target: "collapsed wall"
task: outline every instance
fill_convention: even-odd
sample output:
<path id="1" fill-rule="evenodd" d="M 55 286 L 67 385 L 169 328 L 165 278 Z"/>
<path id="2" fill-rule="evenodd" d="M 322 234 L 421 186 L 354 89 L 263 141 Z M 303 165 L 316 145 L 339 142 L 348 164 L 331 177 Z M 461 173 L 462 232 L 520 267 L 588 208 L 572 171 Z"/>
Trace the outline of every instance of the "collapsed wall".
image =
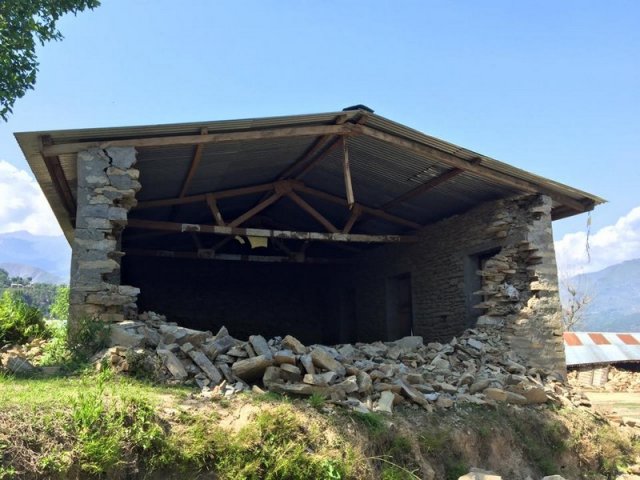
<path id="1" fill-rule="evenodd" d="M 487 326 L 492 325 L 504 331 L 504 338 L 517 353 L 533 365 L 553 369 L 564 374 L 566 370 L 562 338 L 561 311 L 551 224 L 551 199 L 545 196 L 527 195 L 485 203 L 467 212 L 430 225 L 419 232 L 419 242 L 409 245 L 389 245 L 365 253 L 353 279 L 357 299 L 358 331 L 362 333 L 361 340 L 370 341 L 388 337 L 388 312 L 389 280 L 405 275 L 410 275 L 412 304 L 412 333 L 433 341 L 447 341 L 475 324 Z"/>
<path id="2" fill-rule="evenodd" d="M 129 210 L 136 204 L 135 194 L 142 187 L 138 181 L 139 171 L 133 167 L 136 162 L 136 149 L 112 147 L 104 149 L 96 148 L 81 152 L 77 155 L 77 214 L 72 252 L 69 331 L 72 336 L 84 319 L 99 318 L 106 322 L 117 322 L 136 314 L 136 300 L 140 289 L 120 284 L 120 270 L 121 258 L 124 254 L 120 249 L 122 231 L 126 225 Z"/>

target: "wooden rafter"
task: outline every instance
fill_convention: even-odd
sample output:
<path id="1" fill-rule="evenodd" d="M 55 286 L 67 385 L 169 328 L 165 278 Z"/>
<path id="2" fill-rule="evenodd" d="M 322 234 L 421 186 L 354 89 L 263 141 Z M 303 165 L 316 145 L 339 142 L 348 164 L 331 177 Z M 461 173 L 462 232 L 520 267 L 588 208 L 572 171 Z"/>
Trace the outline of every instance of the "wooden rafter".
<path id="1" fill-rule="evenodd" d="M 277 201 L 285 194 L 281 193 L 275 193 L 258 204 L 228 224 L 231 227 L 237 227 L 253 217 Z"/>
<path id="2" fill-rule="evenodd" d="M 188 171 L 183 182 L 179 195 L 179 199 L 185 196 L 190 186 L 192 180 L 199 165 L 201 161 L 204 148 L 205 144 L 198 144 L 195 148 L 194 156 L 193 157 Z M 201 129 L 201 135 L 207 135 L 209 130 L 205 127 Z"/>
<path id="3" fill-rule="evenodd" d="M 141 256 L 172 258 L 210 260 L 237 261 L 242 261 L 266 263 L 304 263 L 327 264 L 339 264 L 350 263 L 350 259 L 326 258 L 314 258 L 296 254 L 289 256 L 255 255 L 231 254 L 221 254 L 211 250 L 201 249 L 196 252 L 173 251 L 167 250 L 135 249 L 126 250 L 128 255 Z"/>
<path id="4" fill-rule="evenodd" d="M 335 233 L 339 231 L 333 224 L 302 198 L 293 191 L 290 191 L 287 195 L 290 199 L 311 216 L 317 221 L 324 226 L 327 231 Z"/>
<path id="5" fill-rule="evenodd" d="M 343 155 L 343 174 L 345 183 L 345 187 L 348 209 L 352 209 L 355 203 L 354 193 L 351 176 L 348 145 L 346 137 L 342 137 Z"/>
<path id="6" fill-rule="evenodd" d="M 407 220 L 392 214 L 390 214 L 381 210 L 360 204 L 355 205 L 359 205 L 363 213 L 381 218 L 390 222 L 405 226 L 411 228 L 416 229 L 422 227 L 418 223 Z M 314 189 L 305 185 L 299 184 L 294 185 L 294 190 L 314 196 L 336 204 L 347 205 L 347 200 L 344 198 Z"/>
<path id="7" fill-rule="evenodd" d="M 455 168 L 471 172 L 483 178 L 519 191 L 530 193 L 541 193 L 547 195 L 561 203 L 581 212 L 593 207 L 586 205 L 577 200 L 560 193 L 550 188 L 508 175 L 483 165 L 481 161 L 467 161 L 447 152 L 426 145 L 413 140 L 403 138 L 365 126 L 354 126 L 356 132 L 381 141 L 401 148 L 427 158 L 431 161 L 438 161 Z"/>
<path id="8" fill-rule="evenodd" d="M 230 198 L 258 193 L 267 192 L 274 189 L 274 183 L 269 183 L 252 186 L 238 188 L 183 197 L 181 198 L 171 198 L 138 202 L 134 209 L 141 209 L 170 206 L 191 203 L 205 202 L 208 195 L 213 197 L 216 201 L 225 198 Z"/>
<path id="9" fill-rule="evenodd" d="M 330 135 L 324 135 L 317 140 L 312 147 L 308 150 L 299 158 L 295 162 L 280 173 L 277 178 L 279 181 L 287 178 L 301 166 L 318 154 L 333 140 L 337 137 Z M 336 118 L 335 123 L 337 125 L 342 125 L 350 118 L 345 114 L 341 114 Z"/>
<path id="10" fill-rule="evenodd" d="M 386 210 L 424 193 L 442 184 L 460 174 L 464 172 L 464 170 L 457 168 L 453 168 L 437 176 L 430 179 L 424 183 L 418 186 L 398 197 L 386 203 L 379 208 L 382 210 Z"/>
<path id="11" fill-rule="evenodd" d="M 217 201 L 214 195 L 208 193 L 205 197 L 208 206 L 214 218 L 215 223 L 221 226 L 225 226 L 226 224 L 217 204 Z"/>
<path id="12" fill-rule="evenodd" d="M 294 127 L 259 129 L 247 131 L 209 134 L 205 135 L 173 135 L 158 137 L 133 138 L 120 140 L 92 141 L 57 144 L 42 147 L 42 156 L 55 156 L 75 153 L 92 148 L 125 147 L 150 147 L 203 144 L 267 139 L 330 135 L 346 135 L 351 133 L 354 127 L 352 124 L 337 125 Z"/>
<path id="13" fill-rule="evenodd" d="M 359 205 L 355 204 L 351 210 L 351 214 L 347 222 L 343 228 L 342 233 L 349 233 L 353 227 L 356 222 L 362 214 L 362 210 Z"/>
<path id="14" fill-rule="evenodd" d="M 172 232 L 193 232 L 222 235 L 232 235 L 301 240 L 354 243 L 411 243 L 417 241 L 417 237 L 406 235 L 377 235 L 310 232 L 283 230 L 275 230 L 255 228 L 243 228 L 239 227 L 181 223 L 143 220 L 135 219 L 129 219 L 127 227 Z"/>
<path id="15" fill-rule="evenodd" d="M 76 216 L 76 203 L 58 157 L 56 154 L 52 156 L 43 156 L 43 160 L 51 178 L 54 187 L 65 208 L 73 222 Z M 53 142 L 49 136 L 43 136 L 41 139 L 41 148 L 43 149 L 48 146 L 52 146 Z"/>

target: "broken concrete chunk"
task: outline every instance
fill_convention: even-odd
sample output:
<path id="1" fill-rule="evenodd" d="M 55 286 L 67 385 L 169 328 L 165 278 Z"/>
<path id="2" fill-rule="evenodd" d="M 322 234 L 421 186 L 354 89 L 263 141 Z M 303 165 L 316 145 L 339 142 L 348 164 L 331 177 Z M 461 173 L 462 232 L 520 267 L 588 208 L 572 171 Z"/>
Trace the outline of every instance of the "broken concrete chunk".
<path id="1" fill-rule="evenodd" d="M 264 374 L 266 369 L 273 364 L 273 359 L 264 355 L 259 355 L 259 356 L 237 361 L 232 366 L 232 373 L 242 380 L 249 382 L 261 378 Z"/>
<path id="2" fill-rule="evenodd" d="M 284 364 L 288 364 L 295 365 L 296 361 L 296 356 L 292 351 L 288 350 L 280 350 L 274 354 L 274 359 L 275 363 L 279 365 Z"/>
<path id="3" fill-rule="evenodd" d="M 296 354 L 301 355 L 306 354 L 306 347 L 297 339 L 290 335 L 286 335 L 282 341 L 282 346 L 290 350 Z"/>
<path id="4" fill-rule="evenodd" d="M 323 369 L 336 372 L 340 376 L 344 376 L 346 372 L 345 367 L 341 363 L 336 360 L 328 353 L 324 350 L 319 348 L 314 348 L 311 353 L 311 358 L 315 366 Z"/>
<path id="5" fill-rule="evenodd" d="M 158 349 L 157 352 L 158 356 L 162 359 L 164 365 L 169 371 L 175 379 L 182 381 L 188 377 L 188 374 L 182 363 L 170 350 Z"/>
<path id="6" fill-rule="evenodd" d="M 273 355 L 270 349 L 266 340 L 260 335 L 253 335 L 249 337 L 249 341 L 255 352 L 257 356 L 263 356 L 270 359 Z"/>
<path id="7" fill-rule="evenodd" d="M 219 384 L 222 380 L 222 376 L 220 372 L 203 353 L 198 350 L 193 349 L 188 352 L 188 354 L 191 358 L 203 371 L 210 379 L 214 385 Z"/>

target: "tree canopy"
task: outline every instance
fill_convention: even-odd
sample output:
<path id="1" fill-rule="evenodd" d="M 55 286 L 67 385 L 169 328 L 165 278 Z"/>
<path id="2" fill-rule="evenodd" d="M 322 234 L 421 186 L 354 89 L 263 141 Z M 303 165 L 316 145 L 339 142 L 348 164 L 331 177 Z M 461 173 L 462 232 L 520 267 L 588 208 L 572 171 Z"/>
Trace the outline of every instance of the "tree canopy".
<path id="1" fill-rule="evenodd" d="M 63 36 L 56 26 L 57 21 L 66 13 L 75 13 L 83 11 L 87 8 L 92 9 L 100 5 L 99 0 L 0 0 L 0 117 L 6 121 L 13 108 L 15 101 L 24 96 L 27 91 L 35 86 L 38 64 L 35 50 L 36 46 L 36 40 L 42 45 L 51 40 L 61 40 Z"/>

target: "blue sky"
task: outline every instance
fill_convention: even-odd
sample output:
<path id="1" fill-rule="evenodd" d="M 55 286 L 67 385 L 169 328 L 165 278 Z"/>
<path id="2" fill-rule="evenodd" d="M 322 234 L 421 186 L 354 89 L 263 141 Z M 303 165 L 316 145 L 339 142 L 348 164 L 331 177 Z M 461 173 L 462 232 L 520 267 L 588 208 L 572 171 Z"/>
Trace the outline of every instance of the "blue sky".
<path id="1" fill-rule="evenodd" d="M 7 193 L 11 166 L 23 171 L 28 168 L 11 134 L 15 131 L 194 121 L 340 110 L 349 105 L 363 102 L 379 114 L 483 154 L 605 197 L 610 202 L 593 212 L 593 234 L 624 219 L 632 234 L 628 255 L 640 257 L 640 216 L 632 210 L 640 205 L 640 2 L 634 1 L 450 1 L 183 1 L 104 0 L 98 10 L 64 18 L 59 24 L 66 40 L 39 48 L 40 70 L 35 90 L 15 104 L 15 114 L 0 129 L 0 161 L 6 161 L 0 179 Z M 586 214 L 554 223 L 556 239 L 585 230 Z M 11 223 L 10 213 L 3 216 L 0 204 L 0 222 Z M 617 244 L 606 243 L 603 254 Z M 574 240 L 566 248 L 579 248 Z"/>

